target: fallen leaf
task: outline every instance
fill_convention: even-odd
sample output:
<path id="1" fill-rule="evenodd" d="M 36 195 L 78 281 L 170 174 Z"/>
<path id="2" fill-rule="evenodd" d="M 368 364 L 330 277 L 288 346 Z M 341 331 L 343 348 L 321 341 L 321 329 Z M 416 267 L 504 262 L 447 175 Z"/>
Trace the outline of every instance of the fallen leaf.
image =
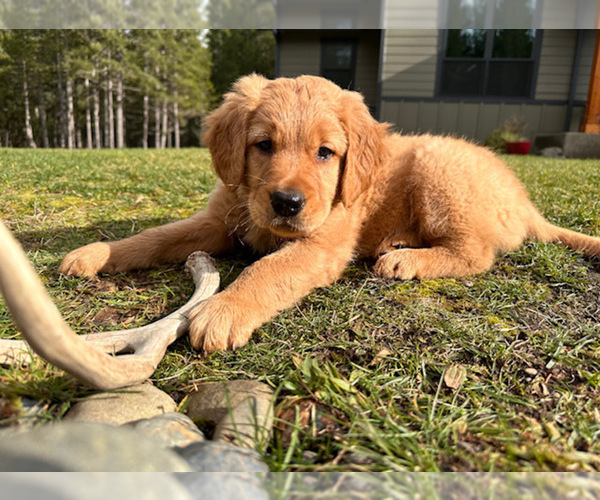
<path id="1" fill-rule="evenodd" d="M 448 367 L 444 373 L 444 381 L 447 386 L 452 389 L 458 389 L 466 379 L 467 372 L 465 367 L 459 364 L 455 364 Z"/>
<path id="2" fill-rule="evenodd" d="M 384 358 L 393 354 L 392 351 L 386 348 L 383 348 L 378 352 L 370 363 L 370 366 L 377 365 L 378 361 Z"/>

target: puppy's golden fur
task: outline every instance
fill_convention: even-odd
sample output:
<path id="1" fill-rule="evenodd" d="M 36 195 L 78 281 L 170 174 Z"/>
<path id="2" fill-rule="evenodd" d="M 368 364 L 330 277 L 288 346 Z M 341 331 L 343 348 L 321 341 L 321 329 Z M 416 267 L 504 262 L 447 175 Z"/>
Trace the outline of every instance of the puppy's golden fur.
<path id="1" fill-rule="evenodd" d="M 400 136 L 372 118 L 358 93 L 343 90 L 322 78 L 308 76 L 270 81 L 254 74 L 239 80 L 219 108 L 207 117 L 204 139 L 211 152 L 215 169 L 220 179 L 206 209 L 185 220 L 151 229 L 121 241 L 93 243 L 67 254 L 59 270 L 67 274 L 89 276 L 99 272 L 115 272 L 183 260 L 195 249 L 217 254 L 233 251 L 240 243 L 266 255 L 247 268 L 228 288 L 199 305 L 192 315 L 190 331 L 192 345 L 207 352 L 246 344 L 252 331 L 316 287 L 328 285 L 340 276 L 353 257 L 375 257 L 375 272 L 383 277 L 405 279 L 463 276 L 488 270 L 498 253 L 515 249 L 527 238 L 560 242 L 590 255 L 600 256 L 600 240 L 552 225 L 535 208 L 515 175 L 492 152 L 459 139 L 430 136 Z M 274 193 L 283 194 L 283 202 L 275 201 Z"/>

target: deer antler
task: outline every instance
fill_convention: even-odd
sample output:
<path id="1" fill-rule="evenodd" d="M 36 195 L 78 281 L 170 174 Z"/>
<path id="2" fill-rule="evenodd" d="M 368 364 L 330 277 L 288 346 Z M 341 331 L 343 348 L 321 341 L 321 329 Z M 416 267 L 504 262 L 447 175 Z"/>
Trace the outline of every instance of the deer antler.
<path id="1" fill-rule="evenodd" d="M 63 319 L 18 243 L 0 220 L 0 289 L 11 313 L 28 344 L 17 340 L 0 340 L 0 363 L 23 362 L 29 358 L 27 344 L 41 357 L 86 383 L 103 390 L 119 388 L 140 383 L 150 377 L 165 354 L 168 345 L 186 333 L 189 325 L 188 313 L 200 302 L 215 293 L 219 286 L 219 276 L 211 258 L 203 252 L 196 252 L 189 257 L 186 264 L 194 279 L 196 290 L 188 302 L 178 310 L 158 321 L 146 326 L 129 330 L 108 332 L 80 336 L 73 332 Z M 113 356 L 105 353 L 117 354 L 127 352 L 119 356 Z"/>

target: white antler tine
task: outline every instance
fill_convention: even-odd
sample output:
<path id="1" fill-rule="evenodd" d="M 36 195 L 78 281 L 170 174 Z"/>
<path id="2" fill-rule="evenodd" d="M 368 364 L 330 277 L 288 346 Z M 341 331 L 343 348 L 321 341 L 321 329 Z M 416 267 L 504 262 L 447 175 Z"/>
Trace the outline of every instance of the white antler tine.
<path id="1" fill-rule="evenodd" d="M 219 285 L 218 274 L 210 257 L 201 252 L 192 255 L 188 265 L 196 285 L 196 290 L 191 299 L 181 308 L 153 324 L 131 330 L 79 336 L 70 329 L 53 303 L 21 248 L 4 224 L 0 220 L 0 290 L 4 296 L 9 309 L 31 349 L 49 362 L 71 374 L 80 380 L 100 389 L 112 389 L 140 383 L 149 378 L 164 355 L 169 344 L 186 332 L 189 322 L 187 315 L 196 304 L 216 292 Z M 26 347 L 18 341 L 3 340 L 0 344 L 0 362 L 21 361 L 25 358 Z M 134 353 L 113 357 L 103 351 L 118 352 L 126 349 Z"/>

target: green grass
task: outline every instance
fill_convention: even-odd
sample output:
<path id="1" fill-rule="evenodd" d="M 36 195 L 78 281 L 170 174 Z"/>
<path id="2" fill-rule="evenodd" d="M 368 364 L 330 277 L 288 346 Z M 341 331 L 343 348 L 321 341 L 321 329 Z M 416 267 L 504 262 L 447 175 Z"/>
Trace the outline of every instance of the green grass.
<path id="1" fill-rule="evenodd" d="M 336 284 L 315 292 L 259 329 L 245 348 L 199 357 L 184 338 L 171 347 L 152 380 L 184 404 L 185 394 L 204 381 L 243 378 L 259 379 L 278 389 L 276 433 L 261 450 L 273 471 L 393 470 L 440 471 L 561 471 L 600 470 L 600 321 L 598 264 L 560 246 L 533 242 L 499 259 L 490 272 L 469 278 L 403 282 L 385 281 L 373 275 L 367 262 L 356 262 Z M 140 325 L 161 317 L 184 302 L 192 290 L 181 265 L 90 280 L 65 278 L 57 274 L 58 263 L 68 250 L 101 239 L 123 238 L 145 228 L 188 216 L 203 206 L 214 183 L 206 150 L 90 152 L 2 150 L 0 158 L 0 214 L 21 242 L 68 322 L 80 333 Z M 553 222 L 600 236 L 600 161 L 556 160 L 533 157 L 506 157 L 543 213 Z M 45 401 L 41 421 L 59 419 L 73 402 L 91 391 L 43 362 L 37 362 L 29 369 L 0 368 L 0 392 L 14 401 L 25 395 Z M 224 284 L 230 283 L 250 260 L 247 255 L 217 261 Z M 18 334 L 4 306 L 0 304 L 0 337 L 14 337 Z M 2 417 L 1 424 L 12 425 L 19 419 L 17 412 Z"/>

